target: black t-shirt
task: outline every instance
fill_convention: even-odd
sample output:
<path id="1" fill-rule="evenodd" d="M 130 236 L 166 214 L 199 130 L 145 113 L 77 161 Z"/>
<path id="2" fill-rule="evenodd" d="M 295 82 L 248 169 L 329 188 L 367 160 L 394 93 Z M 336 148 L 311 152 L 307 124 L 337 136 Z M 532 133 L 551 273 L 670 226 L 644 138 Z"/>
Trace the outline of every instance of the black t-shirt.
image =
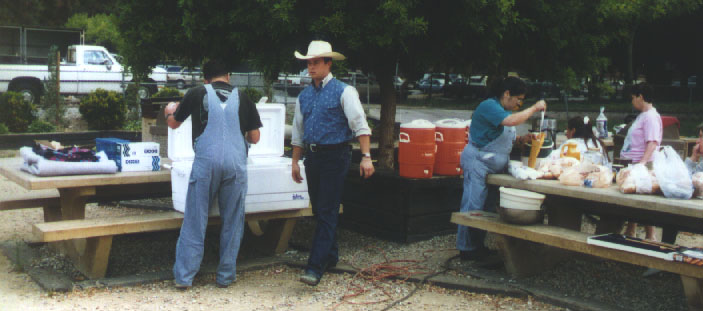
<path id="1" fill-rule="evenodd" d="M 187 117 L 192 115 L 192 137 L 193 141 L 203 133 L 207 125 L 208 113 L 207 92 L 204 85 L 189 89 L 185 95 L 181 103 L 178 107 L 174 115 L 176 121 L 183 122 Z M 240 127 L 242 134 L 248 131 L 254 130 L 262 127 L 262 123 L 255 105 L 243 92 L 239 91 L 239 115 Z M 212 83 L 213 88 L 221 101 L 225 102 L 231 93 L 234 87 L 224 82 L 217 82 Z"/>

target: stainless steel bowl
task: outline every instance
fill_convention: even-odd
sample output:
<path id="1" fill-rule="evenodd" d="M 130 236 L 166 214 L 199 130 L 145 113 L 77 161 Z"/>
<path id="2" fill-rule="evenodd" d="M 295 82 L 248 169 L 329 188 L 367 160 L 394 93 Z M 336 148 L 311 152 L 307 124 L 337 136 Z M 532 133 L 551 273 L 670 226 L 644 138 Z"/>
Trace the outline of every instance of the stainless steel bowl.
<path id="1" fill-rule="evenodd" d="M 499 206 L 497 209 L 501 220 L 511 224 L 524 225 L 543 223 L 544 215 L 544 209 L 536 210 L 524 210 L 520 209 L 506 208 Z"/>

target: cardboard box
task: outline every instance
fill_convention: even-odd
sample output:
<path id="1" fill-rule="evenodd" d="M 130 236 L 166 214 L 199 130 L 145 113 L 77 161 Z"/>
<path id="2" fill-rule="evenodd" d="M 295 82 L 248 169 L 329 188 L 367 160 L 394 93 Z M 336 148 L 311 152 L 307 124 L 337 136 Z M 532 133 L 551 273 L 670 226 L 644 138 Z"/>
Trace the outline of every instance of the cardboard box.
<path id="1" fill-rule="evenodd" d="M 119 151 L 119 155 L 123 158 L 144 157 L 159 156 L 159 144 L 155 142 L 131 142 L 129 143 L 118 143 L 117 146 Z"/>
<path id="2" fill-rule="evenodd" d="M 123 157 L 117 162 L 119 170 L 123 172 L 150 171 L 160 171 L 160 156 L 156 155 L 156 156 L 129 157 Z"/>

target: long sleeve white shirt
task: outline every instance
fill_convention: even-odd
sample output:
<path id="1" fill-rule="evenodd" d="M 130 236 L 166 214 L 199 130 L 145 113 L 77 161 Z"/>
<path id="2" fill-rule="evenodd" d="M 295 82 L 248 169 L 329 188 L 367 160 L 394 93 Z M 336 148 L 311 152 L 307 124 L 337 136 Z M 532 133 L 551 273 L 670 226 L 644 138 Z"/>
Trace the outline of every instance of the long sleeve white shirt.
<path id="1" fill-rule="evenodd" d="M 342 108 L 347 119 L 349 128 L 351 129 L 355 137 L 358 137 L 364 135 L 371 135 L 371 131 L 368 125 L 364 111 L 360 101 L 358 91 L 352 86 L 347 85 L 343 91 L 340 100 Z M 294 146 L 304 147 L 303 136 L 304 129 L 303 122 L 303 116 L 301 111 L 299 97 L 296 101 L 295 111 L 292 128 L 292 133 L 291 144 Z M 322 87 L 325 87 L 329 81 L 334 77 L 330 72 L 322 81 Z"/>

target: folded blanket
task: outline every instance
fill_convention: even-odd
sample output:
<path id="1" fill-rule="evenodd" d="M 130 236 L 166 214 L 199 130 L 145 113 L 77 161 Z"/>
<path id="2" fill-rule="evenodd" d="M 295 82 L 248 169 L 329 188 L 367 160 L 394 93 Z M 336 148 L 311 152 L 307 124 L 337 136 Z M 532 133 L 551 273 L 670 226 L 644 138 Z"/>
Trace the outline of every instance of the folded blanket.
<path id="1" fill-rule="evenodd" d="M 99 174 L 113 174 L 117 172 L 117 166 L 115 162 L 108 159 L 107 155 L 103 152 L 99 152 L 96 156 L 99 158 L 98 162 L 65 162 L 48 160 L 39 155 L 34 152 L 31 147 L 21 147 L 20 154 L 24 160 L 22 170 L 34 175 L 43 177 L 50 176 L 76 175 Z"/>

